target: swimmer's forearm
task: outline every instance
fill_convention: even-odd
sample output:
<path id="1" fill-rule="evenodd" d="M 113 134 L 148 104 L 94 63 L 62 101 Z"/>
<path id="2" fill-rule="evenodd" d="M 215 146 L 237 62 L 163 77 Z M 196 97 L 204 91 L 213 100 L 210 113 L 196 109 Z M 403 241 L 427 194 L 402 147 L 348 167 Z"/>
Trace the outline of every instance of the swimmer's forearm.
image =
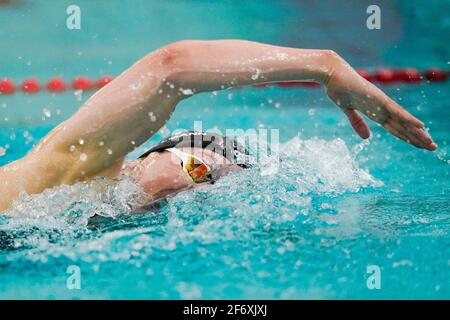
<path id="1" fill-rule="evenodd" d="M 369 128 L 357 111 L 363 112 L 366 116 L 380 124 L 393 135 L 417 147 L 429 150 L 436 150 L 437 146 L 423 128 L 424 124 L 397 104 L 374 85 L 359 76 L 353 68 L 335 53 L 330 50 L 312 50 L 280 47 L 245 41 L 235 40 L 223 40 L 219 41 L 190 41 L 171 44 L 172 50 L 178 58 L 170 77 L 177 85 L 181 91 L 194 93 L 199 92 L 224 89 L 228 87 L 275 81 L 304 80 L 314 80 L 325 85 L 329 97 L 344 111 L 353 127 L 362 138 L 367 138 L 371 135 Z"/>
<path id="2" fill-rule="evenodd" d="M 268 45 L 254 42 L 237 40 L 221 40 L 217 41 L 182 41 L 170 45 L 173 53 L 178 56 L 169 81 L 175 81 L 181 92 L 193 93 L 223 89 L 229 87 L 276 81 L 309 80 L 326 83 L 336 59 L 336 54 L 330 50 L 316 50 L 291 48 Z"/>

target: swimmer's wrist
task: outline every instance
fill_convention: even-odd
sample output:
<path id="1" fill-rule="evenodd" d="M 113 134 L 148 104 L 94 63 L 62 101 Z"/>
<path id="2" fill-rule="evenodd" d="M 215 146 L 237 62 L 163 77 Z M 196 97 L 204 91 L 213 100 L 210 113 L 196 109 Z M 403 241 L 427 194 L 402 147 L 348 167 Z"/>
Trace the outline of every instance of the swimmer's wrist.
<path id="1" fill-rule="evenodd" d="M 342 60 L 333 50 L 311 49 L 299 49 L 298 51 L 300 59 L 296 60 L 294 66 L 296 74 L 296 78 L 299 80 L 310 81 L 314 81 L 327 86 L 330 79 L 333 73 L 334 68 L 338 65 L 340 59 Z"/>
<path id="2" fill-rule="evenodd" d="M 333 74 L 334 70 L 336 66 L 342 59 L 335 51 L 331 50 L 319 50 L 320 52 L 316 73 L 316 78 L 315 80 L 324 85 L 327 86 Z"/>

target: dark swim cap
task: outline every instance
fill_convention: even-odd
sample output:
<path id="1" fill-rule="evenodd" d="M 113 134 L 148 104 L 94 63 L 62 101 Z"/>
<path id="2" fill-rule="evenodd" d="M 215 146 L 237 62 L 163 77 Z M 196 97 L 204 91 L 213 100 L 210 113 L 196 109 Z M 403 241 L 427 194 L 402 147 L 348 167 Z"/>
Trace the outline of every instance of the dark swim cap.
<path id="1" fill-rule="evenodd" d="M 221 155 L 227 159 L 232 163 L 237 165 L 243 168 L 247 168 L 251 167 L 249 151 L 235 139 L 218 134 L 212 133 L 189 131 L 185 131 L 163 140 L 157 145 L 141 155 L 139 158 L 143 158 L 154 152 L 162 152 L 167 149 L 172 148 L 194 147 L 199 148 L 206 149 Z"/>

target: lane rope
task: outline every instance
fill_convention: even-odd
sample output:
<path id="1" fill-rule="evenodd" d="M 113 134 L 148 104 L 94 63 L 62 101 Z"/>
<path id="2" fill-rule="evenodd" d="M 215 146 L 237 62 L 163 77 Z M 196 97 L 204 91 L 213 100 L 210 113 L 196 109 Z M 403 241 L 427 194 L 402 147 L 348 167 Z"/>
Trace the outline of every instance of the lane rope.
<path id="1" fill-rule="evenodd" d="M 80 90 L 84 91 L 97 90 L 101 88 L 113 80 L 114 78 L 110 76 L 103 76 L 97 79 L 91 79 L 85 76 L 79 76 L 70 81 L 66 81 L 60 77 L 54 77 L 43 83 L 32 77 L 25 79 L 20 83 L 16 83 L 9 78 L 0 79 L 0 95 L 8 95 L 18 93 L 35 94 L 39 92 L 45 91 L 53 93 L 61 93 L 70 90 Z M 450 71 L 445 71 L 438 68 L 429 68 L 422 72 L 414 68 L 393 69 L 383 68 L 371 72 L 361 69 L 356 70 L 360 76 L 371 82 L 382 84 L 404 83 L 413 84 L 425 81 L 428 82 L 439 82 L 447 80 L 450 75 Z M 284 82 L 273 82 L 254 85 L 252 86 L 258 88 L 269 86 L 288 87 L 317 87 L 321 85 L 317 82 L 299 81 L 286 81 Z"/>

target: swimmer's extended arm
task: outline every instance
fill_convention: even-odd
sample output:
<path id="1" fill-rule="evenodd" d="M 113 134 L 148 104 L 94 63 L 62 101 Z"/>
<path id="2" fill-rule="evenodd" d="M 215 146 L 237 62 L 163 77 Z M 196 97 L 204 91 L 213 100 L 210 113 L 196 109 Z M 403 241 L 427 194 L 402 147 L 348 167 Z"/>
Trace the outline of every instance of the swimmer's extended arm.
<path id="1" fill-rule="evenodd" d="M 22 190 L 30 194 L 41 192 L 45 189 L 62 184 L 69 184 L 99 175 L 113 175 L 119 171 L 125 155 L 144 142 L 163 126 L 181 100 L 199 92 L 218 90 L 233 86 L 253 84 L 271 81 L 304 80 L 315 80 L 326 85 L 328 95 L 343 109 L 356 131 L 365 139 L 369 136 L 369 129 L 356 110 L 360 111 L 381 124 L 393 134 L 417 146 L 431 150 L 436 148 L 431 139 L 422 129 L 423 124 L 391 100 L 380 90 L 357 74 L 352 68 L 333 52 L 328 50 L 309 50 L 272 46 L 253 42 L 236 40 L 220 40 L 216 41 L 182 41 L 163 47 L 143 58 L 94 95 L 71 117 L 49 133 L 26 157 L 0 168 L 0 211 L 6 209 Z"/>
<path id="2" fill-rule="evenodd" d="M 181 88 L 191 88 L 195 92 L 217 90 L 226 87 L 269 81 L 304 80 L 313 80 L 323 84 L 329 97 L 343 110 L 356 132 L 364 139 L 370 136 L 369 128 L 357 111 L 360 111 L 371 119 L 379 123 L 392 134 L 418 147 L 434 151 L 437 147 L 430 137 L 423 129 L 423 123 L 406 111 L 374 85 L 359 76 L 353 68 L 334 52 L 329 50 L 313 50 L 279 47 L 251 42 L 230 40 L 205 42 L 201 41 L 182 43 L 178 45 L 183 57 L 179 62 L 171 77 Z"/>

